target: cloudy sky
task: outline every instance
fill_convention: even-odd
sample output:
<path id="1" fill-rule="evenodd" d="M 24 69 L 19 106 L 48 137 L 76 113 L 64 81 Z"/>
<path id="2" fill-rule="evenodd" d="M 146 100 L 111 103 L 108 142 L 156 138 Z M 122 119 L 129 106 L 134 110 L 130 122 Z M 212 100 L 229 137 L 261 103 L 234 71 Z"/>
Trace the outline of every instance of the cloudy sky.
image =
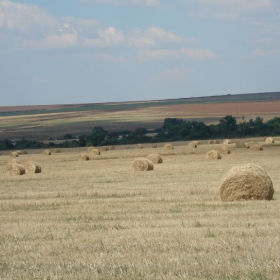
<path id="1" fill-rule="evenodd" d="M 280 0 L 274 0 L 85 0 L 0 0 L 0 106 L 19 105 L 33 105 L 104 102 L 130 101 L 160 99 L 182 98 L 215 95 L 280 91 Z"/>

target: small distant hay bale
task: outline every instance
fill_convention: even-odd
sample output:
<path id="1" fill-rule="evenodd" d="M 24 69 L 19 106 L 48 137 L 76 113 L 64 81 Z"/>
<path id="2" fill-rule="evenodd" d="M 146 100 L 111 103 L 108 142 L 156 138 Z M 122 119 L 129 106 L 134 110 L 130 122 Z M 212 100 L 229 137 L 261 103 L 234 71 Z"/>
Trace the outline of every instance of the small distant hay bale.
<path id="1" fill-rule="evenodd" d="M 268 137 L 265 139 L 265 143 L 268 144 L 273 144 L 274 143 L 274 139 L 272 137 Z"/>
<path id="2" fill-rule="evenodd" d="M 109 150 L 115 150 L 116 149 L 115 146 L 109 146 Z"/>
<path id="3" fill-rule="evenodd" d="M 2 156 L 2 152 L 0 152 L 0 156 Z"/>
<path id="4" fill-rule="evenodd" d="M 152 144 L 152 148 L 157 148 L 157 144 Z"/>
<path id="5" fill-rule="evenodd" d="M 25 155 L 29 153 L 27 151 L 23 151 L 22 154 Z"/>
<path id="6" fill-rule="evenodd" d="M 18 157 L 20 155 L 16 152 L 11 152 L 10 155 L 12 157 Z"/>
<path id="7" fill-rule="evenodd" d="M 87 150 L 90 154 L 91 151 L 94 147 L 93 146 L 89 146 L 87 149 Z"/>
<path id="8" fill-rule="evenodd" d="M 223 144 L 232 144 L 232 141 L 229 139 L 225 139 L 223 142 Z"/>
<path id="9" fill-rule="evenodd" d="M 84 153 L 80 153 L 78 156 L 78 161 L 88 161 L 89 159 L 89 158 L 88 154 Z"/>
<path id="10" fill-rule="evenodd" d="M 244 142 L 239 140 L 236 140 L 238 141 L 234 141 L 236 142 L 234 143 L 236 148 L 246 148 L 246 146 Z"/>
<path id="11" fill-rule="evenodd" d="M 208 159 L 221 159 L 221 155 L 218 151 L 214 150 L 211 150 L 207 152 L 206 157 Z"/>
<path id="12" fill-rule="evenodd" d="M 15 151 L 19 154 L 17 155 L 22 155 L 23 154 L 21 150 L 17 150 L 19 151 Z"/>
<path id="13" fill-rule="evenodd" d="M 255 151 L 262 151 L 263 149 L 262 145 L 261 145 L 258 143 L 254 143 L 250 145 L 249 149 Z"/>
<path id="14" fill-rule="evenodd" d="M 59 148 L 56 148 L 55 151 L 55 153 L 61 153 L 63 151 Z"/>
<path id="15" fill-rule="evenodd" d="M 126 147 L 124 148 L 126 149 L 130 149 L 130 147 L 128 146 Z"/>
<path id="16" fill-rule="evenodd" d="M 148 160 L 149 160 L 153 163 L 155 164 L 162 163 L 163 161 L 162 157 L 158 154 L 154 153 L 150 154 L 147 156 Z"/>
<path id="17" fill-rule="evenodd" d="M 51 155 L 51 151 L 49 150 L 44 150 L 43 153 L 45 155 Z"/>
<path id="18" fill-rule="evenodd" d="M 132 164 L 132 166 L 133 170 L 138 171 L 149 171 L 154 169 L 153 163 L 148 159 L 146 158 L 141 157 L 136 159 L 135 159 Z"/>
<path id="19" fill-rule="evenodd" d="M 220 144 L 220 141 L 219 140 L 215 140 L 214 143 L 215 144 Z"/>
<path id="20" fill-rule="evenodd" d="M 100 149 L 93 148 L 92 150 L 91 148 L 90 154 L 95 155 L 99 155 L 102 153 L 98 150 Z"/>
<path id="21" fill-rule="evenodd" d="M 188 147 L 193 148 L 197 148 L 198 144 L 197 145 L 197 141 L 193 141 L 189 143 L 188 146 Z"/>
<path id="22" fill-rule="evenodd" d="M 174 146 L 170 143 L 168 143 L 164 145 L 164 149 L 171 150 L 175 149 L 174 148 Z"/>
<path id="23" fill-rule="evenodd" d="M 222 201 L 248 200 L 270 200 L 273 198 L 274 190 L 272 181 L 270 177 L 260 166 L 254 164 L 248 163 L 250 164 L 239 165 L 232 168 L 225 174 L 220 184 L 219 189 L 219 194 Z"/>
<path id="24" fill-rule="evenodd" d="M 109 147 L 107 146 L 101 146 L 100 149 L 102 151 L 108 151 L 109 149 Z"/>
<path id="25" fill-rule="evenodd" d="M 6 175 L 13 176 L 21 175 L 25 174 L 25 169 L 23 165 L 16 163 L 8 163 L 8 165 L 6 167 Z"/>
<path id="26" fill-rule="evenodd" d="M 25 173 L 41 173 L 41 168 L 40 164 L 34 161 L 30 160 L 24 163 Z"/>
<path id="27" fill-rule="evenodd" d="M 143 149 L 143 146 L 141 144 L 137 144 L 136 147 L 136 148 L 141 149 Z"/>
<path id="28" fill-rule="evenodd" d="M 230 154 L 231 152 L 229 147 L 227 146 L 221 146 L 218 150 L 219 153 L 222 154 Z"/>
<path id="29" fill-rule="evenodd" d="M 209 139 L 208 144 L 214 144 L 214 140 L 210 140 Z"/>

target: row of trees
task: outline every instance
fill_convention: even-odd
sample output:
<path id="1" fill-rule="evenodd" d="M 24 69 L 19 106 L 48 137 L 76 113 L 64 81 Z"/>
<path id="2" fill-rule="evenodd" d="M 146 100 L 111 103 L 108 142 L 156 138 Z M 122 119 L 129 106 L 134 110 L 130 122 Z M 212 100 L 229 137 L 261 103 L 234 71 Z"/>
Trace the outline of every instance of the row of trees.
<path id="1" fill-rule="evenodd" d="M 207 125 L 202 122 L 192 121 L 176 118 L 167 118 L 165 119 L 162 127 L 148 132 L 146 128 L 138 128 L 133 131 L 111 132 L 106 131 L 103 127 L 96 127 L 87 135 L 82 135 L 74 140 L 67 140 L 73 135 L 69 134 L 62 138 L 66 140 L 58 145 L 51 142 L 48 144 L 23 138 L 20 140 L 14 142 L 8 139 L 0 141 L 0 150 L 11 149 L 25 149 L 32 148 L 57 147 L 77 147 L 90 146 L 117 145 L 124 144 L 147 143 L 173 141 L 180 141 L 204 139 L 231 138 L 237 138 L 259 136 L 275 136 L 280 135 L 280 118 L 277 117 L 265 122 L 260 117 L 256 117 L 255 120 L 251 119 L 247 122 L 243 117 L 241 122 L 238 124 L 235 117 L 228 115 L 221 119 L 218 124 Z M 153 136 L 149 136 L 152 132 Z"/>

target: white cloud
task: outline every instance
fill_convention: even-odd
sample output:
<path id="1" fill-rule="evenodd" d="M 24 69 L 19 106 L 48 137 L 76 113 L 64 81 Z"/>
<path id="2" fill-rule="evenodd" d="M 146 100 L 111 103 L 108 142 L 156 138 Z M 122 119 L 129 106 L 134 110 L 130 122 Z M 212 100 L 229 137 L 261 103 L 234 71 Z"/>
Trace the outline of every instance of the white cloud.
<path id="1" fill-rule="evenodd" d="M 81 0 L 78 2 L 85 4 L 105 4 L 122 5 L 139 5 L 151 7 L 157 7 L 161 4 L 160 3 L 158 0 Z"/>
<path id="2" fill-rule="evenodd" d="M 274 56 L 278 55 L 276 56 L 280 55 L 280 50 L 270 50 L 264 51 L 260 49 L 257 49 L 253 51 L 250 56 L 252 58 L 263 56 Z"/>
<path id="3" fill-rule="evenodd" d="M 187 82 L 189 82 L 191 79 L 191 74 L 196 71 L 193 69 L 189 69 L 185 67 L 181 67 L 183 68 L 175 68 L 169 69 L 159 73 L 159 74 L 154 77 L 155 80 L 163 81 L 167 81 L 176 83 L 180 81 Z"/>
<path id="4" fill-rule="evenodd" d="M 202 61 L 208 59 L 213 59 L 217 57 L 211 50 L 207 49 L 194 49 L 182 48 L 178 50 L 163 49 L 157 50 L 145 50 L 139 51 L 138 56 L 139 59 L 143 61 L 157 60 L 161 60 L 173 58 L 178 59 L 191 59 L 198 60 Z"/>

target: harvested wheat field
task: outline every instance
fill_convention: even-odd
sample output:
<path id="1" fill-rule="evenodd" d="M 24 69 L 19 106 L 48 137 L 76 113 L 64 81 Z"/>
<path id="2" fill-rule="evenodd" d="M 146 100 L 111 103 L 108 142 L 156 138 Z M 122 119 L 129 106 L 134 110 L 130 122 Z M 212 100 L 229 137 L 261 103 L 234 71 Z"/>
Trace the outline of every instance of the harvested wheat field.
<path id="1" fill-rule="evenodd" d="M 5 150 L 0 158 L 0 217 L 1 221 L 0 234 L 0 279 L 7 279 L 206 279 L 279 279 L 280 271 L 280 225 L 279 221 L 280 203 L 280 182 L 279 167 L 280 147 L 276 138 L 275 144 L 267 147 L 261 152 L 236 148 L 234 144 L 230 144 L 231 153 L 216 161 L 205 160 L 205 155 L 213 146 L 203 142 L 198 149 L 189 149 L 186 142 L 173 143 L 176 149 L 167 151 L 162 143 L 158 144 L 157 152 L 164 158 L 164 164 L 154 164 L 154 170 L 150 172 L 134 172 L 130 166 L 136 158 L 143 157 L 154 152 L 150 144 L 143 144 L 144 149 L 136 149 L 134 144 L 130 149 L 120 146 L 88 161 L 77 161 L 77 155 L 84 152 L 84 148 L 66 149 L 54 156 L 42 156 L 41 150 L 29 150 L 23 161 L 38 161 L 43 168 L 43 173 L 28 173 L 21 176 L 6 176 L 6 166 L 10 159 L 9 152 Z M 259 200 L 222 202 L 219 195 L 219 186 L 223 177 L 232 167 L 249 163 L 256 164 L 268 173 L 273 183 L 274 191 L 273 200 Z"/>

